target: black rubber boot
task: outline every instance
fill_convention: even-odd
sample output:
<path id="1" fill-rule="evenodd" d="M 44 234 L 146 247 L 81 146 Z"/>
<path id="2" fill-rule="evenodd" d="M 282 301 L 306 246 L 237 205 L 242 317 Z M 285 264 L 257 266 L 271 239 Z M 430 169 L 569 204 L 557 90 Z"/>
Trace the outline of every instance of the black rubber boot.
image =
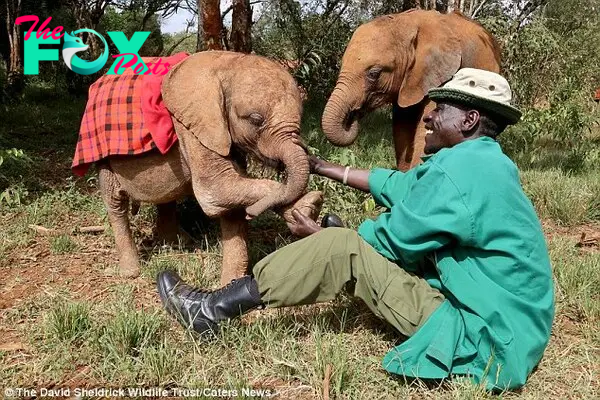
<path id="1" fill-rule="evenodd" d="M 160 298 L 167 311 L 178 319 L 186 328 L 191 326 L 195 331 L 201 334 L 210 331 L 217 333 L 219 322 L 239 316 L 250 310 L 263 306 L 258 290 L 257 284 L 253 277 L 247 276 L 232 281 L 223 288 L 212 291 L 195 288 L 185 283 L 176 272 L 167 270 L 159 273 L 157 277 L 157 286 Z"/>
<path id="2" fill-rule="evenodd" d="M 344 224 L 340 217 L 334 214 L 328 213 L 323 216 L 321 223 L 321 227 L 325 228 L 330 227 L 344 227 Z"/>

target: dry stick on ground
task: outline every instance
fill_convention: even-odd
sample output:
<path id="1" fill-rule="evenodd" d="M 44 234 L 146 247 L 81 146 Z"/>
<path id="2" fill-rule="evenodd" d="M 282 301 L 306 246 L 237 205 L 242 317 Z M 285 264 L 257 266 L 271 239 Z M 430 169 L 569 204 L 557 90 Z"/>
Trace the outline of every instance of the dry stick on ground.
<path id="1" fill-rule="evenodd" d="M 88 226 L 86 227 L 82 227 L 77 230 L 81 233 L 101 233 L 105 231 L 105 227 L 103 226 Z"/>
<path id="2" fill-rule="evenodd" d="M 40 234 L 45 235 L 56 235 L 60 233 L 56 230 L 43 227 L 44 226 L 34 225 L 28 225 L 29 228 L 35 231 Z"/>
<path id="3" fill-rule="evenodd" d="M 323 383 L 323 399 L 325 400 L 329 400 L 330 382 L 331 375 L 332 371 L 332 367 L 331 364 L 327 364 Z"/>
<path id="4" fill-rule="evenodd" d="M 57 235 L 73 233 L 101 233 L 105 231 L 105 226 L 88 226 L 84 227 L 76 228 L 70 231 L 53 229 L 44 227 L 39 225 L 28 225 L 29 228 L 35 231 L 40 234 L 45 235 Z"/>

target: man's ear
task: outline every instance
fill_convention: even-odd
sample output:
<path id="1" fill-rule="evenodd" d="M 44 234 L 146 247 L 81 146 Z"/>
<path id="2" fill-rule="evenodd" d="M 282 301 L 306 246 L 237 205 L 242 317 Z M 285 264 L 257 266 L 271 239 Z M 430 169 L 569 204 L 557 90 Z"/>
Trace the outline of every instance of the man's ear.
<path id="1" fill-rule="evenodd" d="M 478 111 L 476 110 L 470 110 L 465 113 L 463 121 L 463 131 L 466 132 L 472 132 L 477 126 L 480 120 L 480 115 Z"/>

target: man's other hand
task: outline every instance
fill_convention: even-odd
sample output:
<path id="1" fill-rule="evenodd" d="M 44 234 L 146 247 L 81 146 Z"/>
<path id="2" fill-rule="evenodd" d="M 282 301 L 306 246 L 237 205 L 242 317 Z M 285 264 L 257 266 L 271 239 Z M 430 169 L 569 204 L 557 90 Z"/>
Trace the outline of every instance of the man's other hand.
<path id="1" fill-rule="evenodd" d="M 293 234 L 299 237 L 306 237 L 323 229 L 314 221 L 310 218 L 306 216 L 296 209 L 292 210 L 292 215 L 296 221 L 296 224 L 289 224 L 290 230 Z"/>
<path id="2" fill-rule="evenodd" d="M 310 173 L 314 174 L 318 174 L 320 173 L 320 169 L 325 165 L 325 161 L 313 155 L 309 155 L 309 157 Z"/>

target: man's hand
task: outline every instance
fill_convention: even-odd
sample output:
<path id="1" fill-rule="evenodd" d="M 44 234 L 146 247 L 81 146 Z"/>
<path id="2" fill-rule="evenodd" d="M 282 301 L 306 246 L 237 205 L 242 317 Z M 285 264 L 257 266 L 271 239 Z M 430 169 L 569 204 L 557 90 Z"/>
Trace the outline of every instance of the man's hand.
<path id="1" fill-rule="evenodd" d="M 321 169 L 325 166 L 326 161 L 323 160 L 313 155 L 309 155 L 309 157 L 310 173 L 315 174 L 320 174 Z"/>
<path id="2" fill-rule="evenodd" d="M 327 162 L 313 155 L 309 155 L 310 173 L 319 174 L 320 169 L 325 166 Z M 292 143 L 299 146 L 303 148 L 308 155 L 309 152 L 308 147 L 303 141 L 301 137 L 297 133 L 292 133 L 291 138 Z"/>
<path id="3" fill-rule="evenodd" d="M 303 238 L 312 234 L 318 232 L 323 229 L 314 221 L 310 218 L 301 213 L 296 209 L 292 210 L 292 215 L 296 221 L 296 224 L 288 224 L 291 232 L 295 235 Z"/>

